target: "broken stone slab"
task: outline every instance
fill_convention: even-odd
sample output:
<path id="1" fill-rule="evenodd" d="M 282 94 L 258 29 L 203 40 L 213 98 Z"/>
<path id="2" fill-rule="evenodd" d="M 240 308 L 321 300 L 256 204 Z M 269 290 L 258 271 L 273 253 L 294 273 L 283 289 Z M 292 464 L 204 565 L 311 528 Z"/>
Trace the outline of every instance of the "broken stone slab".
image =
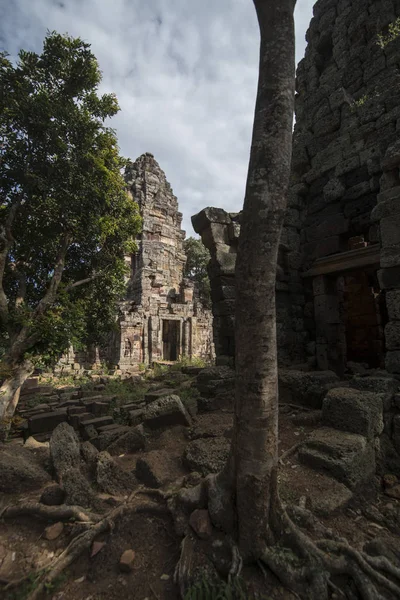
<path id="1" fill-rule="evenodd" d="M 85 427 L 92 426 L 96 428 L 96 430 L 100 427 L 107 425 L 109 425 L 113 423 L 113 418 L 110 416 L 105 416 L 101 417 L 98 417 L 86 419 L 82 419 L 79 424 L 83 427 Z"/>
<path id="2" fill-rule="evenodd" d="M 159 488 L 166 484 L 175 480 L 181 475 L 181 473 L 175 461 L 171 458 L 167 452 L 160 450 L 155 450 L 138 459 L 135 471 L 136 477 L 147 486 L 153 488 Z"/>
<path id="3" fill-rule="evenodd" d="M 184 464 L 189 470 L 199 472 L 204 476 L 210 473 L 216 473 L 220 471 L 225 464 L 229 454 L 230 442 L 225 438 L 202 438 L 191 441 L 186 448 L 183 459 Z"/>
<path id="4" fill-rule="evenodd" d="M 98 457 L 96 475 L 96 480 L 99 487 L 103 492 L 115 495 L 127 493 L 131 492 L 136 487 L 137 483 L 136 479 L 133 474 L 124 471 L 113 459 L 108 452 L 104 451 L 99 453 Z"/>
<path id="5" fill-rule="evenodd" d="M 178 395 L 168 395 L 160 398 L 147 405 L 144 415 L 143 424 L 151 429 L 155 429 L 177 425 L 191 426 L 191 418 L 180 399 Z"/>
<path id="6" fill-rule="evenodd" d="M 85 470 L 88 477 L 91 479 L 94 477 L 96 471 L 98 455 L 99 453 L 96 447 L 90 441 L 86 441 L 80 444 L 80 448 L 81 456 L 85 464 L 86 468 Z"/>
<path id="7" fill-rule="evenodd" d="M 76 505 L 84 507 L 92 507 L 96 500 L 95 495 L 89 483 L 86 478 L 82 473 L 79 468 L 71 468 L 64 472 L 61 480 L 62 486 L 66 493 L 66 498 L 65 503 L 71 505 Z"/>
<path id="8" fill-rule="evenodd" d="M 322 414 L 322 421 L 325 426 L 353 433 L 362 435 L 369 438 L 379 435 L 383 432 L 384 425 L 383 418 L 383 398 L 382 394 L 349 388 L 336 388 L 330 390 L 323 401 Z"/>
<path id="9" fill-rule="evenodd" d="M 146 404 L 148 404 L 160 398 L 171 395 L 171 388 L 165 388 L 163 389 L 153 390 L 146 393 L 144 397 L 144 400 Z"/>
<path id="10" fill-rule="evenodd" d="M 320 474 L 318 482 L 318 489 L 310 495 L 311 509 L 316 515 L 323 517 L 327 517 L 332 515 L 346 507 L 353 498 L 353 492 L 344 484 L 331 477 Z M 321 475 L 324 481 L 323 489 L 321 491 Z"/>
<path id="11" fill-rule="evenodd" d="M 137 409 L 135 410 L 131 410 L 129 413 L 129 422 L 131 426 L 135 426 L 140 424 L 142 423 L 144 419 L 145 411 L 144 409 Z"/>
<path id="12" fill-rule="evenodd" d="M 61 409 L 53 411 L 47 413 L 43 413 L 33 416 L 28 419 L 28 426 L 30 434 L 42 433 L 46 432 L 51 431 L 56 428 L 59 424 L 67 421 L 67 409 Z"/>
<path id="13" fill-rule="evenodd" d="M 285 403 L 298 404 L 307 406 L 318 409 L 322 408 L 322 402 L 327 392 L 331 389 L 342 385 L 338 376 L 332 371 L 324 371 L 306 372 L 287 369 L 279 369 L 279 396 L 280 402 Z"/>
<path id="14" fill-rule="evenodd" d="M 126 432 L 121 435 L 108 446 L 107 450 L 111 455 L 115 455 L 133 453 L 144 449 L 146 444 L 146 439 L 143 427 L 139 425 L 139 426 L 129 428 Z"/>
<path id="15" fill-rule="evenodd" d="M 117 428 L 99 433 L 98 437 L 92 441 L 93 445 L 100 451 L 107 450 L 110 444 L 111 444 L 121 436 L 129 431 L 130 427 L 128 426 L 119 425 Z"/>
<path id="16" fill-rule="evenodd" d="M 8 444 L 0 448 L 0 492 L 9 494 L 33 490 L 41 487 L 50 481 L 50 476 L 43 467 L 34 451 L 21 447 Z"/>
<path id="17" fill-rule="evenodd" d="M 375 455 L 373 445 L 363 436 L 325 427 L 314 431 L 303 446 L 299 450 L 298 455 L 301 462 L 308 466 L 327 472 L 353 490 L 363 483 L 369 480 L 375 474 Z"/>

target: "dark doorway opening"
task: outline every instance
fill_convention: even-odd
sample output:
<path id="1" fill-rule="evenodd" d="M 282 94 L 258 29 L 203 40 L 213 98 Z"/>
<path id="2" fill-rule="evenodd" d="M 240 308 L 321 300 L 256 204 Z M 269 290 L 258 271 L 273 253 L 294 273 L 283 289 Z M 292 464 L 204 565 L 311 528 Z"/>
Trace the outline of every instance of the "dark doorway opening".
<path id="1" fill-rule="evenodd" d="M 345 327 L 346 345 L 346 360 L 360 363 L 365 363 L 371 368 L 379 368 L 384 367 L 384 327 L 385 323 L 384 312 L 384 303 L 377 279 L 375 271 L 355 271 L 344 275 L 342 316 Z"/>
<path id="2" fill-rule="evenodd" d="M 163 359 L 169 361 L 175 361 L 178 359 L 179 355 L 180 321 L 176 320 L 163 320 L 162 340 L 163 344 Z"/>

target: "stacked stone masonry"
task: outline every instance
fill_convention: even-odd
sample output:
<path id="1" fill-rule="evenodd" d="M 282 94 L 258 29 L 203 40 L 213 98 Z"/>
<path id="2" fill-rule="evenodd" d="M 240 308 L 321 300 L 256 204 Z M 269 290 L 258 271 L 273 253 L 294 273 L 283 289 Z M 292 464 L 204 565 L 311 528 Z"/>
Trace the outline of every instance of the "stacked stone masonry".
<path id="1" fill-rule="evenodd" d="M 341 375 L 354 368 L 383 368 L 397 377 L 400 373 L 400 36 L 389 41 L 385 38 L 390 24 L 400 17 L 400 0 L 318 0 L 306 37 L 308 43 L 304 59 L 298 65 L 296 81 L 296 120 L 293 138 L 292 173 L 277 276 L 277 305 L 278 351 L 280 364 L 301 363 L 306 368 L 330 369 Z M 239 216 L 207 208 L 193 218 L 193 224 L 212 254 L 211 272 L 221 271 L 219 283 L 212 276 L 217 360 L 226 361 L 226 355 L 233 359 L 234 345 L 224 346 L 219 313 L 223 309 L 223 329 L 233 330 L 234 306 L 234 259 L 237 243 L 231 232 L 234 222 L 237 236 Z M 228 291 L 231 299 L 220 297 L 225 282 L 227 268 L 230 272 Z"/>
<path id="2" fill-rule="evenodd" d="M 137 241 L 138 250 L 134 255 L 125 257 L 130 271 L 127 281 L 127 297 L 121 302 L 118 320 L 118 331 L 103 350 L 94 349 L 89 352 L 78 354 L 73 349 L 60 361 L 59 369 L 80 370 L 83 366 L 94 368 L 103 361 L 116 366 L 122 374 L 137 370 L 140 365 L 148 365 L 158 361 L 176 361 L 183 357 L 190 359 L 197 357 L 209 361 L 213 359 L 214 353 L 212 338 L 212 314 L 198 299 L 193 283 L 183 276 L 186 259 L 183 244 L 186 233 L 181 229 L 182 215 L 178 209 L 178 202 L 166 177 L 151 153 L 145 153 L 134 162 L 127 165 L 125 175 L 128 190 L 138 205 L 143 222 L 142 231 Z"/>

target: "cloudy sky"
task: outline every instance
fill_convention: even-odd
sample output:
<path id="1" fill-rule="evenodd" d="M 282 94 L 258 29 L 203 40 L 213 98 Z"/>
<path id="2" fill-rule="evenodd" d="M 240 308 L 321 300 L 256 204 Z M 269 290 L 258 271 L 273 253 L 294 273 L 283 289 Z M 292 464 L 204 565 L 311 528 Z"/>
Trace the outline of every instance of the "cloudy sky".
<path id="1" fill-rule="evenodd" d="M 257 77 L 258 57 L 258 32 L 255 13 L 251 0 L 0 0 L 0 48 L 15 57 L 20 48 L 39 52 L 47 29 L 82 37 L 91 44 L 103 73 L 102 91 L 116 93 L 122 110 L 111 124 L 117 131 L 122 154 L 133 159 L 147 151 L 152 152 L 167 176 L 178 198 L 188 236 L 193 233 L 189 217 L 206 206 L 218 206 L 233 212 L 241 208 L 247 169 Z M 313 0 L 298 0 L 296 9 L 297 61 L 303 57 L 305 46 L 304 36 L 312 14 Z"/>

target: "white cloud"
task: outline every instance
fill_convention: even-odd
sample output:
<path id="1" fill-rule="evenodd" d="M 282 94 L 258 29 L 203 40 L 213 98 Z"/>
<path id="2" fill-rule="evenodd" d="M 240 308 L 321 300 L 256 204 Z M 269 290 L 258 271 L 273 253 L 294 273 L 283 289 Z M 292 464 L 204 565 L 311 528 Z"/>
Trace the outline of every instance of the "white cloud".
<path id="1" fill-rule="evenodd" d="M 258 68 L 258 31 L 255 13 L 251 0 L 131 0 L 14 0 L 0 6 L 0 46 L 15 56 L 20 48 L 31 49 L 39 52 L 47 29 L 82 37 L 91 44 L 103 73 L 102 91 L 114 91 L 119 99 L 121 111 L 111 123 L 117 131 L 122 154 L 134 159 L 147 150 L 152 152 L 165 172 L 178 198 L 186 230 L 191 233 L 190 216 L 207 205 L 219 206 L 231 211 L 241 210 L 247 169 Z M 298 0 L 296 9 L 297 59 L 302 58 L 305 46 L 304 36 L 312 13 L 313 0 Z"/>

